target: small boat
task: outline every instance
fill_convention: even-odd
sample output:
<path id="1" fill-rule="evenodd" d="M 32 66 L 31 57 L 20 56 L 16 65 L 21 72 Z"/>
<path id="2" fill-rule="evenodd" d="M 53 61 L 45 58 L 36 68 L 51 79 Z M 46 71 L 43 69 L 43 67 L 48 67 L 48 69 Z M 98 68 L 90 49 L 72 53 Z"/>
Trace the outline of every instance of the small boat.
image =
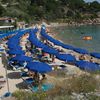
<path id="1" fill-rule="evenodd" d="M 86 40 L 92 40 L 92 36 L 85 36 L 81 39 Z"/>

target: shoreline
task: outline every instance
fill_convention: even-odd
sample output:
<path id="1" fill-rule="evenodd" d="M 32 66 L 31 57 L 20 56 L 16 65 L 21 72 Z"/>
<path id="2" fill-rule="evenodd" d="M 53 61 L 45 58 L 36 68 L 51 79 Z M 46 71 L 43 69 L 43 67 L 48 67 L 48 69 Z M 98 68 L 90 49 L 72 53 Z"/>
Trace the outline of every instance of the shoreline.
<path id="1" fill-rule="evenodd" d="M 59 27 L 72 26 L 78 26 L 91 25 L 100 25 L 100 23 L 74 23 L 70 24 L 66 23 L 61 23 L 53 22 L 55 23 L 51 23 L 45 27 L 52 27 L 50 28 L 55 27 Z"/>
<path id="2" fill-rule="evenodd" d="M 94 19 L 82 20 L 79 22 L 74 21 L 64 22 L 63 21 L 61 22 L 57 21 L 59 22 L 49 22 L 49 24 L 45 23 L 47 27 L 55 27 L 68 26 L 76 26 L 89 25 L 100 25 L 100 18 L 96 18 Z"/>

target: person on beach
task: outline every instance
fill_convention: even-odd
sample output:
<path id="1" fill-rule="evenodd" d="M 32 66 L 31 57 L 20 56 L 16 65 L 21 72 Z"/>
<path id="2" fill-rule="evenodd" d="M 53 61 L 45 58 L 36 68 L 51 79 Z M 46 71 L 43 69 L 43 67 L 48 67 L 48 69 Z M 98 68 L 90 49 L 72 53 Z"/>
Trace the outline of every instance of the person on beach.
<path id="1" fill-rule="evenodd" d="M 41 84 L 45 83 L 45 82 L 47 78 L 45 74 L 42 74 L 42 79 L 40 80 L 41 82 Z"/>
<path id="2" fill-rule="evenodd" d="M 32 77 L 33 78 L 35 73 L 32 71 L 28 71 L 28 73 L 26 73 L 30 76 L 28 77 Z"/>
<path id="3" fill-rule="evenodd" d="M 51 56 L 52 62 L 55 62 L 55 57 L 52 53 Z"/>
<path id="4" fill-rule="evenodd" d="M 44 80 L 47 79 L 45 74 L 42 74 L 42 79 L 40 80 Z"/>
<path id="5" fill-rule="evenodd" d="M 92 62 L 94 62 L 93 57 L 91 57 L 89 61 Z"/>
<path id="6" fill-rule="evenodd" d="M 39 75 L 36 71 L 33 76 L 33 81 L 34 79 L 33 85 L 35 86 L 39 86 L 40 80 L 40 79 Z"/>
<path id="7" fill-rule="evenodd" d="M 79 60 L 85 60 L 85 56 L 84 55 L 80 55 L 79 58 Z"/>
<path id="8" fill-rule="evenodd" d="M 31 57 L 32 57 L 32 56 L 31 52 L 27 51 L 25 54 L 26 56 Z"/>

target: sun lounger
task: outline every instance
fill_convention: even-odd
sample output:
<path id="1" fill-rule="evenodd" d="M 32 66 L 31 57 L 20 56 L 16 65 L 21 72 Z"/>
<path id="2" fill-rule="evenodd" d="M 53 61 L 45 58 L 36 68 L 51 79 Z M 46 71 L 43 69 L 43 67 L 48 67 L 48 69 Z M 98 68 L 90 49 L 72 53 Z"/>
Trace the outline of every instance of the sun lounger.
<path id="1" fill-rule="evenodd" d="M 33 82 L 34 82 L 33 78 L 28 78 L 26 79 L 22 77 L 23 82 L 24 81 L 28 88 L 31 88 L 33 86 Z"/>
<path id="2" fill-rule="evenodd" d="M 22 77 L 28 77 L 30 76 L 26 73 L 28 72 L 21 72 L 20 75 Z"/>
<path id="3" fill-rule="evenodd" d="M 19 70 L 24 69 L 24 66 L 21 66 L 17 64 L 15 65 L 14 66 L 12 62 L 8 62 L 8 64 L 11 68 L 12 67 L 13 70 Z"/>
<path id="4" fill-rule="evenodd" d="M 33 78 L 28 78 L 24 80 L 26 81 L 25 82 L 28 84 L 32 84 L 34 82 Z"/>
<path id="5" fill-rule="evenodd" d="M 64 65 L 62 62 L 52 62 L 54 63 L 50 63 L 48 64 L 52 66 L 59 65 L 57 66 Z"/>
<path id="6" fill-rule="evenodd" d="M 26 73 L 28 72 L 21 72 L 20 75 L 23 81 L 27 86 L 28 88 L 34 86 L 32 85 L 34 81 L 32 77 L 31 79 L 28 74 Z"/>
<path id="7" fill-rule="evenodd" d="M 52 59 L 48 57 L 44 56 L 46 57 L 42 57 L 41 60 L 42 61 L 48 62 L 48 63 L 52 62 Z"/>

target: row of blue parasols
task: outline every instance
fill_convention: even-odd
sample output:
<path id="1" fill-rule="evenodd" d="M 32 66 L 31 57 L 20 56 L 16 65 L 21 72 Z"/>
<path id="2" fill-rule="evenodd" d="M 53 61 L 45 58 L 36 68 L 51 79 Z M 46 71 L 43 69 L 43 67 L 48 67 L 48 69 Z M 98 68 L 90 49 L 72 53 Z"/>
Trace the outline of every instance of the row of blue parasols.
<path id="1" fill-rule="evenodd" d="M 39 29 L 35 29 L 28 32 L 30 33 L 29 39 L 34 45 L 40 48 L 42 48 L 43 51 L 48 53 L 56 55 L 57 58 L 64 61 L 70 62 L 74 62 L 75 64 L 76 60 L 75 57 L 69 54 L 59 54 L 59 52 L 53 48 L 46 45 L 39 40 L 37 38 L 36 33 L 38 30 Z M 23 50 L 22 52 L 20 48 L 20 52 L 19 50 L 13 50 L 13 49 L 7 53 L 12 54 L 24 54 Z M 19 39 L 18 38 L 19 37 L 21 37 L 21 35 L 17 35 L 19 36 L 16 38 L 17 37 L 11 38 L 10 39 L 8 42 L 8 45 L 14 45 L 9 43 L 9 41 L 13 40 L 11 41 L 16 41 L 17 44 Z M 99 67 L 94 68 L 97 70 L 98 70 Z M 41 34 L 43 30 L 44 29 L 41 29 Z M 95 71 L 93 70 L 95 69 L 91 68 L 92 71 Z M 98 66 L 97 63 L 96 66 Z M 16 46 L 15 47 L 16 49 Z M 76 64 L 77 66 L 77 63 Z M 88 65 L 89 67 L 89 64 Z"/>
<path id="2" fill-rule="evenodd" d="M 44 25 L 41 29 L 41 33 L 40 34 L 45 38 L 52 42 L 56 45 L 63 47 L 63 48 L 73 50 L 79 53 L 84 54 L 89 54 L 89 52 L 87 50 L 79 48 L 76 48 L 70 45 L 65 44 L 53 38 L 46 33 Z M 90 53 L 90 55 L 99 59 L 100 59 L 100 53 L 92 52 L 94 53 Z"/>
<path id="3" fill-rule="evenodd" d="M 9 49 L 8 53 L 13 55 L 17 55 L 9 60 L 13 61 L 26 62 L 27 62 L 26 68 L 35 72 L 42 73 L 46 73 L 52 71 L 52 67 L 45 63 L 36 61 L 35 62 L 31 61 L 33 60 L 31 57 L 25 56 L 25 52 L 22 49 L 19 44 L 20 38 L 21 38 L 23 34 L 28 33 L 26 32 L 30 33 L 30 35 L 29 40 L 36 46 L 42 48 L 43 51 L 51 54 L 56 55 L 57 58 L 62 60 L 64 61 L 68 60 L 66 61 L 70 60 L 68 61 L 74 61 L 76 65 L 77 66 L 82 69 L 89 71 L 95 71 L 100 70 L 100 66 L 94 63 L 89 62 L 85 61 L 76 61 L 75 57 L 71 56 L 73 55 L 67 54 L 59 54 L 58 51 L 53 48 L 48 46 L 44 44 L 40 41 L 37 38 L 35 33 L 39 30 L 35 29 L 33 30 L 20 30 L 16 32 L 9 33 L 8 35 L 1 36 L 0 39 L 1 39 L 12 34 L 14 34 L 16 35 L 12 37 L 8 40 L 7 44 Z M 66 46 L 65 44 L 63 47 L 68 48 L 67 44 Z M 9 92 L 9 83 L 8 85 L 8 94 Z M 70 50 L 73 47 L 69 46 Z M 93 54 L 92 54 L 93 57 L 95 55 Z M 96 55 L 98 56 L 98 54 L 94 54 Z M 60 42 L 57 43 L 60 44 Z"/>
<path id="4" fill-rule="evenodd" d="M 9 60 L 10 61 L 14 61 L 23 62 L 27 62 L 28 63 L 26 67 L 27 68 L 30 70 L 41 73 L 44 73 L 52 71 L 51 65 L 50 67 L 48 64 L 40 62 L 35 62 L 31 61 L 33 60 L 33 58 L 26 56 L 25 57 L 25 53 L 19 45 L 20 37 L 21 39 L 22 35 L 28 32 L 28 34 L 30 30 L 20 30 L 17 34 L 9 39 L 7 43 L 9 50 L 7 53 L 13 55 L 17 55 Z M 36 31 L 37 33 L 37 29 L 32 30 L 35 32 Z"/>
<path id="5" fill-rule="evenodd" d="M 80 62 L 81 62 L 81 63 L 78 64 L 77 62 L 75 57 L 70 54 L 61 54 L 56 50 L 54 48 L 50 47 L 45 44 L 44 44 L 39 40 L 38 39 L 36 35 L 36 31 L 33 31 L 33 29 L 30 33 L 30 37 L 29 38 L 30 42 L 33 42 L 31 43 L 40 48 L 42 48 L 43 51 L 48 53 L 51 54 L 55 55 L 56 57 L 57 58 L 64 61 L 68 62 L 72 62 L 82 69 L 84 68 L 81 68 L 81 65 L 86 66 L 84 67 L 86 71 L 87 70 L 90 71 L 88 70 L 93 71 L 100 70 L 100 69 L 99 65 L 91 62 L 85 61 L 84 61 L 86 64 L 83 63 L 83 65 L 82 62 L 82 61 L 77 61 Z M 84 54 L 88 54 L 88 51 L 80 48 L 74 48 L 73 46 L 73 50 L 80 53 Z M 68 49 L 72 49 L 72 46 L 71 46 L 58 42 L 58 39 L 56 42 L 56 45 L 60 44 L 61 47 L 61 44 L 66 45 L 62 47 L 66 47 Z M 42 27 L 41 32 L 41 33 L 45 31 Z M 53 41 L 53 38 L 52 39 Z M 68 48 L 69 47 L 71 48 Z"/>

